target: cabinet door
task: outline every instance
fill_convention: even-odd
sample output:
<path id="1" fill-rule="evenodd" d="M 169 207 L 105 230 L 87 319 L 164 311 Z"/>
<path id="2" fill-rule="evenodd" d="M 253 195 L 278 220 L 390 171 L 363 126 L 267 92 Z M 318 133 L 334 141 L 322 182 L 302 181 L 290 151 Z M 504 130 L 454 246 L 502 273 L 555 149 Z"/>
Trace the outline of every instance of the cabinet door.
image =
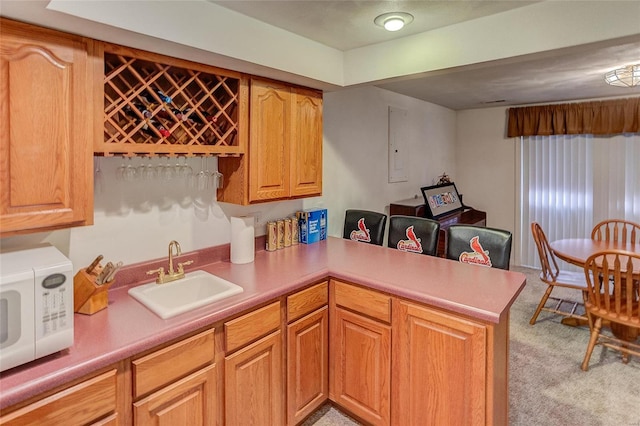
<path id="1" fill-rule="evenodd" d="M 301 196 L 322 195 L 322 145 L 323 141 L 322 118 L 322 93 L 296 88 L 293 91 L 293 138 L 291 142 L 291 196 Z"/>
<path id="2" fill-rule="evenodd" d="M 92 68 L 89 56 L 94 44 L 89 40 L 2 19 L 0 37 L 0 229 L 3 236 L 20 231 L 49 229 L 73 225 L 91 224 L 93 203 L 92 142 L 94 135 L 94 116 L 97 111 L 93 94 Z"/>
<path id="3" fill-rule="evenodd" d="M 288 326 L 287 383 L 288 396 L 287 413 L 287 424 L 292 425 L 297 424 L 321 405 L 328 397 L 328 307 L 326 306 L 296 321 Z"/>
<path id="4" fill-rule="evenodd" d="M 290 193 L 290 169 L 291 113 L 291 92 L 289 87 L 273 83 L 253 79 L 251 84 L 250 123 L 250 141 L 249 148 L 250 156 L 249 167 L 250 183 L 249 196 L 251 201 L 269 200 L 288 197 Z"/>
<path id="5" fill-rule="evenodd" d="M 201 426 L 214 424 L 216 417 L 215 413 L 216 365 L 213 364 L 156 392 L 140 401 L 134 403 L 134 422 L 135 426 L 148 425 L 180 425 Z"/>
<path id="6" fill-rule="evenodd" d="M 283 400 L 282 339 L 282 331 L 277 331 L 225 358 L 225 424 L 230 426 L 239 425 L 278 425 L 283 424 Z"/>
<path id="7" fill-rule="evenodd" d="M 394 310 L 394 323 L 397 327 L 397 335 L 394 335 L 394 394 L 402 396 L 394 399 L 394 415 L 393 424 L 451 424 L 478 425 L 485 424 L 486 390 L 486 328 L 482 325 L 442 312 L 405 302 L 399 302 Z"/>
<path id="8" fill-rule="evenodd" d="M 50 425 L 54 426 L 64 424 L 115 424 L 119 417 L 117 410 L 118 405 L 117 396 L 117 377 L 118 371 L 114 369 L 88 379 L 66 389 L 44 398 L 8 414 L 0 416 L 0 425 L 20 425 L 35 424 L 43 426 Z M 121 394 L 126 390 L 120 389 Z M 120 419 L 127 417 L 123 415 Z"/>
<path id="9" fill-rule="evenodd" d="M 332 356 L 330 392 L 331 399 L 338 404 L 372 425 L 390 425 L 390 374 L 391 331 L 389 326 L 340 308 L 335 308 L 331 322 L 331 334 Z"/>

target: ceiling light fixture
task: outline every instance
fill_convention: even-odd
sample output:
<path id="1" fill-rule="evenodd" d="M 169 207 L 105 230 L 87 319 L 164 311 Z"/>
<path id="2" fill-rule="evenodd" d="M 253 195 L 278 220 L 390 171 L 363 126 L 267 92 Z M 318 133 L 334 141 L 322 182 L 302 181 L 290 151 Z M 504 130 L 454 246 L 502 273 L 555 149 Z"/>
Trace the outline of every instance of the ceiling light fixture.
<path id="1" fill-rule="evenodd" d="M 632 87 L 640 85 L 640 63 L 635 65 L 629 65 L 610 71 L 605 74 L 605 80 L 608 84 L 616 86 L 625 87 Z"/>
<path id="2" fill-rule="evenodd" d="M 384 27 L 388 31 L 397 31 L 401 29 L 406 25 L 412 22 L 414 18 L 411 14 L 403 12 L 391 12 L 380 15 L 374 19 L 374 23 L 379 26 Z"/>

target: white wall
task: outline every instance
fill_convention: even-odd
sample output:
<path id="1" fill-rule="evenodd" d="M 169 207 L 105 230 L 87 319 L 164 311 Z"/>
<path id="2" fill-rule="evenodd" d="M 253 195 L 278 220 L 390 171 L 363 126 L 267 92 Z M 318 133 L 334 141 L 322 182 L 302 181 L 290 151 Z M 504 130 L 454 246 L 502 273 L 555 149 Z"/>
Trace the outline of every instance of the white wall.
<path id="1" fill-rule="evenodd" d="M 189 188 L 184 180 L 176 179 L 167 182 L 160 179 L 126 182 L 116 179 L 116 170 L 123 162 L 122 158 L 98 158 L 103 182 L 95 188 L 94 225 L 1 239 L 2 249 L 49 242 L 69 256 L 77 270 L 85 266 L 99 254 L 103 254 L 105 259 L 129 264 L 167 256 L 167 244 L 174 239 L 180 242 L 183 252 L 230 243 L 230 217 L 260 212 L 261 222 L 255 235 L 264 235 L 266 220 L 287 216 L 303 208 L 323 207 L 329 210 L 329 235 L 341 236 L 345 208 L 360 208 L 388 212 L 389 203 L 418 194 L 420 186 L 433 183 L 434 179 L 445 171 L 454 176 L 455 111 L 376 88 L 357 88 L 326 94 L 324 100 L 324 141 L 323 196 L 301 200 L 265 203 L 246 207 L 216 202 L 213 191 L 200 192 Z M 387 183 L 388 109 L 389 105 L 408 110 L 408 147 L 410 151 L 410 173 L 408 182 Z M 201 158 L 187 160 L 196 174 L 201 168 Z M 207 169 L 217 169 L 216 158 L 210 158 Z M 147 164 L 150 160 L 135 158 L 132 165 Z M 165 159 L 153 159 L 153 164 L 166 163 Z"/>
<path id="2" fill-rule="evenodd" d="M 388 213 L 389 203 L 420 194 L 419 187 L 434 183 L 443 172 L 456 176 L 455 153 L 456 112 L 446 108 L 384 90 L 372 87 L 363 87 L 324 94 L 324 146 L 323 195 L 320 199 L 305 201 L 305 208 L 323 205 L 328 208 L 329 220 L 329 235 L 342 237 L 344 213 L 347 208 L 364 209 Z M 409 152 L 409 178 L 407 182 L 388 183 L 388 109 L 389 105 L 407 110 L 407 145 Z"/>
<path id="3" fill-rule="evenodd" d="M 454 176 L 458 189 L 462 193 L 465 204 L 487 212 L 487 226 L 515 231 L 516 184 L 517 186 L 515 139 L 506 137 L 507 108 L 493 108 L 458 111 L 456 123 L 457 132 L 456 149 L 456 157 L 457 175 Z"/>
<path id="4" fill-rule="evenodd" d="M 123 158 L 113 157 L 109 158 L 94 158 L 94 163 L 99 160 L 103 185 L 96 185 L 94 207 L 94 225 L 1 239 L 2 248 L 22 247 L 47 242 L 55 246 L 72 259 L 75 271 L 89 264 L 97 255 L 103 254 L 106 261 L 120 261 L 129 264 L 168 256 L 168 242 L 175 239 L 179 242 L 184 252 L 230 243 L 230 217 L 260 212 L 261 223 L 256 230 L 256 235 L 265 235 L 265 221 L 290 215 L 303 207 L 301 201 L 272 202 L 248 207 L 216 202 L 214 190 L 200 191 L 189 188 L 184 179 L 175 179 L 164 181 L 160 179 L 126 182 L 116 179 L 116 170 L 123 162 Z M 192 158 L 188 160 L 195 173 L 201 171 L 201 158 Z M 209 158 L 207 168 L 214 171 L 217 167 L 217 159 Z M 149 163 L 149 159 L 134 158 L 133 166 Z M 152 159 L 152 165 L 165 164 L 166 159 Z"/>

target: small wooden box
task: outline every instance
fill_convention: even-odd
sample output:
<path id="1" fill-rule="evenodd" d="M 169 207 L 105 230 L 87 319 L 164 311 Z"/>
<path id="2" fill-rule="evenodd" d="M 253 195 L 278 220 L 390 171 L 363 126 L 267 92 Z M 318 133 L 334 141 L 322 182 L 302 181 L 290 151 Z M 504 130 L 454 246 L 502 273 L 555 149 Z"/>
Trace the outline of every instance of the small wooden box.
<path id="1" fill-rule="evenodd" d="M 107 307 L 108 305 L 108 290 L 111 284 L 96 285 L 95 281 L 102 268 L 96 267 L 91 274 L 87 273 L 85 268 L 79 271 L 74 278 L 74 312 L 84 314 L 91 315 Z"/>

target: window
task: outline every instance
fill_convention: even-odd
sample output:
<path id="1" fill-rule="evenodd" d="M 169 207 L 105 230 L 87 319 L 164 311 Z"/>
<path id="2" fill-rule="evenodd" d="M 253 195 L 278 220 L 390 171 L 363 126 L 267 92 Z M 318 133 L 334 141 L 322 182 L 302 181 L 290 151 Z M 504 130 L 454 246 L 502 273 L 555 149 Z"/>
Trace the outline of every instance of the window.
<path id="1" fill-rule="evenodd" d="M 565 238 L 580 238 L 589 237 L 593 226 L 600 221 L 609 218 L 620 218 L 640 223 L 640 134 L 625 134 L 612 136 L 573 135 L 534 136 L 520 138 L 520 174 L 518 217 L 517 225 L 520 236 L 518 245 L 515 249 L 517 264 L 539 267 L 538 255 L 531 235 L 530 226 L 532 220 L 540 223 L 550 241 Z"/>

